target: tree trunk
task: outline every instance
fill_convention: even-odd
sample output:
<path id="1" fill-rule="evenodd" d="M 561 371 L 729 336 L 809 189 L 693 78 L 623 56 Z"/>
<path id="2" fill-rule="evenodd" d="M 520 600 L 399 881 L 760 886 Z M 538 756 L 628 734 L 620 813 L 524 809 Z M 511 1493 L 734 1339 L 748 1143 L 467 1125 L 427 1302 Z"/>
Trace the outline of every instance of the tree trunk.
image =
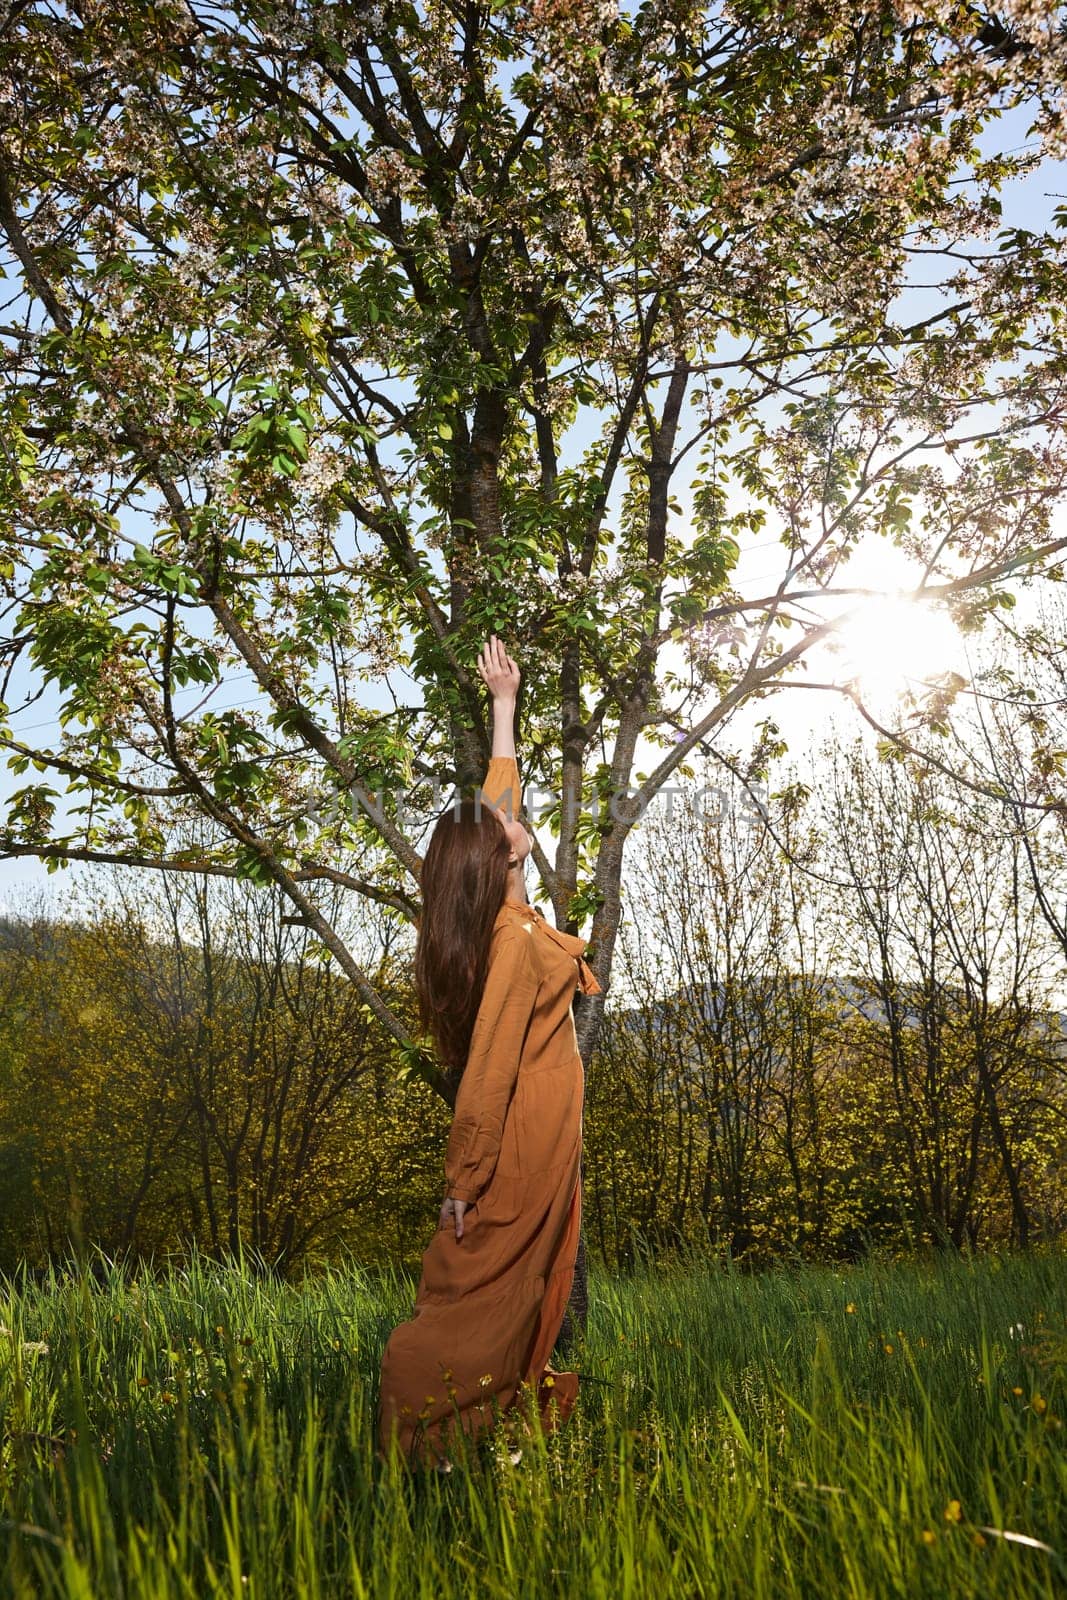
<path id="1" fill-rule="evenodd" d="M 570 1296 L 553 1353 L 566 1351 L 577 1338 L 586 1334 L 588 1315 L 588 1289 L 583 1223 L 579 1234 L 574 1277 Z"/>

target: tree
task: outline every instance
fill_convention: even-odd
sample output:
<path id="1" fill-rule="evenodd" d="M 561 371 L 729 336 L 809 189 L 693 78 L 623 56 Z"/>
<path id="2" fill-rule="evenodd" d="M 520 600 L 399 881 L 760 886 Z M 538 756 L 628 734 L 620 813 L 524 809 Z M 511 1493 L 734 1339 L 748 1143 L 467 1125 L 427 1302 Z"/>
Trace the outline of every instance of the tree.
<path id="1" fill-rule="evenodd" d="M 1033 621 L 1015 624 L 1010 612 L 999 618 L 996 645 L 975 677 L 973 713 L 966 719 L 970 760 L 980 782 L 1001 799 L 1004 816 L 1018 842 L 1038 907 L 1063 956 L 1067 958 L 1067 901 L 1063 897 L 1063 878 L 1067 857 L 1067 628 L 1062 591 L 1041 594 Z"/>
<path id="2" fill-rule="evenodd" d="M 1028 892 L 1020 842 L 993 801 L 934 772 L 915 782 L 902 764 L 879 766 L 857 749 L 843 755 L 823 750 L 832 788 L 825 831 L 836 842 L 831 865 L 848 892 L 841 897 L 841 914 L 851 949 L 850 964 L 879 1006 L 879 1027 L 869 1030 L 873 1050 L 881 1037 L 890 1097 L 885 1112 L 894 1125 L 915 1219 L 932 1242 L 974 1243 L 993 1190 L 1001 1186 L 1009 1198 L 1011 1239 L 1028 1244 L 1032 1224 L 1023 1176 L 1044 1142 L 1054 1062 L 1041 1029 L 1057 968 L 1038 907 Z M 1050 1097 L 1062 1107 L 1062 1082 Z"/>
<path id="3" fill-rule="evenodd" d="M 414 920 L 420 854 L 398 808 L 352 809 L 359 790 L 409 790 L 422 818 L 441 804 L 434 782 L 477 783 L 490 746 L 472 663 L 488 630 L 521 642 L 529 670 L 520 707 L 528 777 L 549 784 L 556 859 L 535 845 L 535 867 L 558 920 L 574 930 L 592 918 L 590 956 L 606 989 L 621 918 L 623 853 L 634 822 L 696 747 L 741 705 L 790 685 L 831 625 L 819 612 L 861 537 L 892 539 L 922 563 L 921 593 L 973 621 L 1067 545 L 1048 525 L 1062 488 L 1063 212 L 1036 228 L 997 230 L 1001 186 L 1034 162 L 1030 153 L 982 155 L 979 132 L 1011 106 L 1028 106 L 1044 151 L 1060 150 L 1063 71 L 1057 13 L 894 0 L 860 13 L 841 4 L 644 5 L 629 13 L 584 0 L 469 5 L 242 0 L 223 10 L 182 0 L 63 7 L 23 0 L 8 10 L 0 50 L 0 222 L 17 291 L 4 325 L 2 580 L 14 604 L 6 655 L 60 694 L 62 729 L 54 742 L 28 739 L 9 705 L 0 733 L 18 771 L 43 772 L 12 799 L 1 851 L 238 875 L 278 885 L 415 1068 L 445 1093 L 436 1064 L 397 1018 L 325 912 L 317 890 L 334 884 Z M 739 549 L 764 531 L 782 549 L 782 581 L 748 598 L 729 583 Z M 363 705 L 360 682 L 405 671 L 418 683 L 418 704 Z M 198 812 L 214 825 L 207 851 L 167 854 L 168 821 Z M 933 311 L 904 292 L 917 264 L 938 281 Z M 235 674 L 247 674 L 255 704 L 212 703 Z M 603 1013 L 596 996 L 578 1019 L 587 1059 Z M 650 773 L 634 772 L 639 736 L 664 752 Z"/>
<path id="4" fill-rule="evenodd" d="M 808 757 L 820 778 L 804 798 L 798 785 L 771 802 L 767 826 L 750 827 L 724 803 L 645 818 L 630 859 L 628 914 L 620 933 L 617 987 L 590 1073 L 586 1149 L 589 1227 L 605 1258 L 628 1260 L 639 1237 L 655 1250 L 706 1240 L 751 1263 L 798 1255 L 822 1260 L 854 1255 L 870 1246 L 1014 1242 L 1060 1232 L 1066 1080 L 1053 993 L 1061 967 L 1024 869 L 1021 843 L 996 802 L 934 772 L 915 782 L 905 762 L 880 763 L 858 743 L 852 750 L 825 744 Z"/>
<path id="5" fill-rule="evenodd" d="M 363 1207 L 369 1216 L 383 1182 L 383 1163 L 396 1155 L 381 1138 L 374 1144 L 360 1137 L 371 1107 L 378 1105 L 382 1062 L 376 1033 L 350 984 L 317 958 L 321 949 L 306 928 L 288 926 L 279 894 L 254 892 L 249 885 L 184 876 L 154 885 L 116 883 L 113 906 L 99 906 L 92 929 L 105 948 L 110 984 L 128 999 L 128 1015 L 142 1017 L 148 1077 L 157 1091 L 165 1085 L 173 1127 L 168 1147 L 179 1157 L 169 1213 L 187 1217 L 190 1230 L 213 1255 L 234 1258 L 248 1245 L 263 1259 L 288 1268 Z M 388 928 L 373 971 L 382 994 L 393 994 L 395 958 Z M 171 1176 L 161 1157 L 148 1169 L 135 1199 Z M 132 1205 L 125 1243 L 132 1243 L 135 1212 Z"/>
<path id="6" fill-rule="evenodd" d="M 433 1198 L 433 1144 L 440 1136 L 440 1103 L 425 1086 L 402 1088 L 356 993 L 305 930 L 285 925 L 282 896 L 230 881 L 126 873 L 99 872 L 75 922 L 38 916 L 14 926 L 0 953 L 0 987 L 6 998 L 0 1026 L 0 1149 L 4 1151 L 0 1259 L 39 1261 L 71 1242 L 71 1208 L 79 1212 L 82 1237 L 108 1251 L 159 1254 L 193 1240 L 208 1254 L 233 1260 L 240 1254 L 281 1271 L 355 1247 L 364 1261 L 410 1258 Z M 397 960 L 395 928 L 378 940 L 377 982 L 403 1015 L 411 1008 L 410 986 Z M 354 948 L 369 948 L 375 933 L 337 914 Z"/>

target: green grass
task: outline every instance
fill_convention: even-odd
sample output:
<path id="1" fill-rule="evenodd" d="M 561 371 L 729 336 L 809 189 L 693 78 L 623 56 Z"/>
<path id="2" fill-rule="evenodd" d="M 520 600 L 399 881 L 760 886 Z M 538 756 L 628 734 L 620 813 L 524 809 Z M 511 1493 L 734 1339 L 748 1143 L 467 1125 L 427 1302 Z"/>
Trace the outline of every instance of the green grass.
<path id="1" fill-rule="evenodd" d="M 0 1280 L 0 1594 L 148 1600 L 158 1597 L 491 1597 L 766 1596 L 1049 1597 L 1067 1594 L 1067 1261 L 1052 1253 L 921 1265 L 789 1270 L 753 1278 L 699 1264 L 620 1279 L 593 1272 L 588 1337 L 567 1362 L 603 1381 L 585 1383 L 574 1418 L 558 1435 L 533 1438 L 517 1468 L 490 1448 L 447 1477 L 381 1469 L 373 1457 L 372 1420 L 380 1352 L 390 1327 L 411 1311 L 411 1280 L 336 1271 L 287 1287 L 197 1261 L 160 1279 L 109 1268 L 99 1280 L 67 1272 L 38 1285 Z M 980 1528 L 1023 1534 L 1052 1548 L 1050 1553 Z"/>

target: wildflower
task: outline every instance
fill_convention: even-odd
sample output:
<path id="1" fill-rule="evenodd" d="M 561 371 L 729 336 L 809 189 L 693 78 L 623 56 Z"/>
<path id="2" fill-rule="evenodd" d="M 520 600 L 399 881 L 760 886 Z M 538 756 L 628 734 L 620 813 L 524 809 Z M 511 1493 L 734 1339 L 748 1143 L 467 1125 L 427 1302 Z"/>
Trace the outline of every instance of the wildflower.
<path id="1" fill-rule="evenodd" d="M 1021 1386 L 1014 1386 L 1012 1390 L 1013 1395 L 1017 1397 L 1021 1397 L 1024 1391 Z"/>
<path id="2" fill-rule="evenodd" d="M 959 1523 L 962 1519 L 962 1513 L 961 1502 L 957 1499 L 950 1500 L 944 1511 L 944 1517 L 947 1522 Z"/>
<path id="3" fill-rule="evenodd" d="M 50 1348 L 46 1342 L 42 1341 L 24 1341 L 21 1347 L 23 1354 L 48 1354 Z"/>
<path id="4" fill-rule="evenodd" d="M 846 1314 L 855 1314 L 856 1308 L 854 1303 L 851 1302 L 846 1305 L 845 1310 Z"/>
<path id="5" fill-rule="evenodd" d="M 972 1541 L 977 1547 L 981 1548 L 986 1546 L 988 1541 L 980 1530 L 976 1530 L 972 1536 Z"/>
<path id="6" fill-rule="evenodd" d="M 891 1355 L 894 1350 L 894 1346 L 890 1343 L 886 1343 L 884 1346 L 885 1353 Z"/>
<path id="7" fill-rule="evenodd" d="M 927 1528 L 922 1531 L 921 1537 L 923 1542 L 928 1546 L 932 1545 L 936 1542 L 937 1536 L 934 1530 Z"/>
<path id="8" fill-rule="evenodd" d="M 485 1387 L 492 1382 L 492 1373 L 488 1373 L 480 1377 L 479 1384 L 481 1387 Z"/>
<path id="9" fill-rule="evenodd" d="M 1031 1401 L 1032 1408 L 1039 1414 L 1043 1414 L 1047 1408 L 1047 1402 L 1040 1394 L 1036 1394 Z"/>
<path id="10" fill-rule="evenodd" d="M 552 1375 L 548 1375 L 543 1379 L 544 1387 L 549 1388 L 554 1387 L 555 1381 L 554 1377 Z"/>
<path id="11" fill-rule="evenodd" d="M 146 1388 L 150 1386 L 150 1381 L 147 1377 L 141 1376 L 136 1380 L 138 1388 Z"/>

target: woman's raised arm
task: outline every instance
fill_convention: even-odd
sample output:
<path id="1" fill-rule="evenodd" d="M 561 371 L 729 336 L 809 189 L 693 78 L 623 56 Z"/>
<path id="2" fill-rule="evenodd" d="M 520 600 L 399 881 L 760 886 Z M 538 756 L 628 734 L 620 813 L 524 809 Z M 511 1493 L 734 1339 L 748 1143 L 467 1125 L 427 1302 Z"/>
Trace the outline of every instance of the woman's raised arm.
<path id="1" fill-rule="evenodd" d="M 478 663 L 478 670 L 490 693 L 492 704 L 492 751 L 486 778 L 482 786 L 485 799 L 492 806 L 502 805 L 510 818 L 518 817 L 521 807 L 521 780 L 517 763 L 514 736 L 514 723 L 520 674 L 518 666 L 507 653 L 498 637 L 493 634 L 483 647 Z"/>

